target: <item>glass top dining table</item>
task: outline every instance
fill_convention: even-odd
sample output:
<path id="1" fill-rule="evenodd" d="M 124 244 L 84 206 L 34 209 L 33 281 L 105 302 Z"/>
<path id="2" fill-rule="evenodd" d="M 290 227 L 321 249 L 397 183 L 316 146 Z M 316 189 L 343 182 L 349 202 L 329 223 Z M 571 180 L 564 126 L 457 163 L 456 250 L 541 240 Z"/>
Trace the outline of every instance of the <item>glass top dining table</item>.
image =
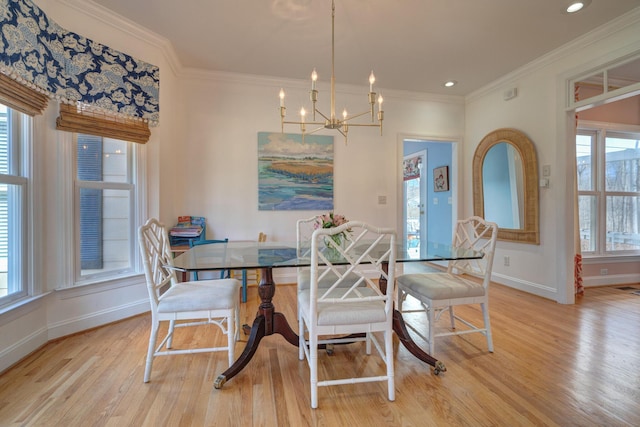
<path id="1" fill-rule="evenodd" d="M 197 245 L 178 255 L 173 261 L 173 268 L 185 272 L 220 270 L 261 269 L 261 280 L 258 291 L 261 301 L 251 328 L 245 325 L 245 331 L 250 334 L 246 347 L 238 359 L 224 373 L 220 374 L 214 382 L 214 388 L 219 389 L 228 380 L 240 372 L 249 362 L 257 349 L 262 338 L 276 333 L 282 335 L 291 345 L 298 346 L 300 340 L 282 313 L 276 311 L 272 300 L 276 289 L 272 273 L 273 268 L 286 268 L 310 266 L 309 248 L 303 246 L 298 248 L 295 242 L 271 242 L 231 241 L 225 244 Z M 456 249 L 446 245 L 431 243 L 416 248 L 402 241 L 396 245 L 396 263 L 457 260 L 462 259 L 477 259 L 482 257 L 482 253 L 467 249 Z M 393 324 L 394 330 L 403 345 L 416 357 L 434 367 L 435 374 L 447 370 L 443 363 L 437 360 L 417 346 L 410 336 L 401 313 L 394 309 Z M 380 287 L 387 286 L 381 278 Z M 341 264 L 339 260 L 333 264 Z"/>

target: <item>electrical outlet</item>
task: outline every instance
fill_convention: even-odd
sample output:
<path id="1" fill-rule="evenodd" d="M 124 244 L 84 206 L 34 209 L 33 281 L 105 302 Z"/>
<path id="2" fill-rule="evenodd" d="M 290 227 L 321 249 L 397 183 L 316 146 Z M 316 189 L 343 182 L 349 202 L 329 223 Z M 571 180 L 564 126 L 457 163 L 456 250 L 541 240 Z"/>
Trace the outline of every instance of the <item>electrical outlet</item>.
<path id="1" fill-rule="evenodd" d="M 600 275 L 608 275 L 608 269 L 604 268 L 600 270 Z"/>
<path id="2" fill-rule="evenodd" d="M 504 266 L 510 266 L 510 257 L 508 256 L 504 256 Z"/>

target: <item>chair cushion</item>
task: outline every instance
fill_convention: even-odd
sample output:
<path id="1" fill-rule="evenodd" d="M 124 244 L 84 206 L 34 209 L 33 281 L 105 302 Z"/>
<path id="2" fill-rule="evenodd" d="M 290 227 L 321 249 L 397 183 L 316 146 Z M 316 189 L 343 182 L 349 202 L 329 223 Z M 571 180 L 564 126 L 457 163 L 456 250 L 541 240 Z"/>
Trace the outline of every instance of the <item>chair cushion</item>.
<path id="1" fill-rule="evenodd" d="M 485 290 L 482 284 L 472 281 L 463 279 L 461 276 L 447 273 L 418 273 L 401 275 L 397 279 L 397 284 L 399 288 L 409 294 L 414 296 L 420 300 L 421 297 L 433 300 L 439 300 L 481 296 L 485 295 Z"/>
<path id="2" fill-rule="evenodd" d="M 317 324 L 322 326 L 358 324 L 380 322 L 386 320 L 385 305 L 384 301 L 359 301 L 354 294 L 353 297 L 349 296 L 346 299 L 353 299 L 353 302 L 338 303 L 324 302 L 319 301 L 317 305 L 318 315 Z M 310 308 L 310 289 L 302 290 L 298 295 L 298 306 L 303 312 L 305 317 L 309 318 Z M 344 289 L 339 288 L 331 291 L 328 298 L 339 298 L 345 293 Z M 375 291 L 369 288 L 364 287 L 358 289 L 364 296 L 376 296 Z M 319 293 L 323 293 L 320 289 Z"/>
<path id="3" fill-rule="evenodd" d="M 238 294 L 241 285 L 239 281 L 235 279 L 223 279 L 219 280 L 207 280 L 203 281 L 179 283 L 168 290 L 160 297 L 158 308 L 158 312 L 168 313 L 173 312 L 182 312 L 208 310 L 215 310 L 235 307 Z"/>

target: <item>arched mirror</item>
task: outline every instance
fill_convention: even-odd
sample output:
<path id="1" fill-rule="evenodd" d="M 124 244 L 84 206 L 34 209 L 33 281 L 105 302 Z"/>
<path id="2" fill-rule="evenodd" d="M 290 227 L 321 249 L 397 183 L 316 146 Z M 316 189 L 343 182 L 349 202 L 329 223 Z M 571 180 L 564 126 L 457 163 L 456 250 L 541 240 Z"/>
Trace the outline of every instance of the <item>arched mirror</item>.
<path id="1" fill-rule="evenodd" d="M 499 225 L 498 240 L 535 244 L 539 244 L 538 170 L 535 149 L 528 137 L 517 129 L 497 129 L 485 136 L 476 149 L 473 161 L 473 192 L 474 214 Z"/>

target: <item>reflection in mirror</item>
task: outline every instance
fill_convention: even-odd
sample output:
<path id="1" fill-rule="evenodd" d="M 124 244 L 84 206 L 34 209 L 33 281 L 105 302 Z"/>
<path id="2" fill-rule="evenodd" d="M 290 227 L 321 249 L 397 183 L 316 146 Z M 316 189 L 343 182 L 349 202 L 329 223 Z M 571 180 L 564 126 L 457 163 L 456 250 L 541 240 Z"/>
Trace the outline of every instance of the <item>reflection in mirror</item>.
<path id="1" fill-rule="evenodd" d="M 505 128 L 494 131 L 485 136 L 476 149 L 473 161 L 473 194 L 474 214 L 498 224 L 498 240 L 524 243 L 539 244 L 539 221 L 537 160 L 533 143 L 519 130 Z"/>
<path id="2" fill-rule="evenodd" d="M 483 164 L 483 191 L 485 204 L 484 213 L 484 219 L 497 223 L 499 227 L 513 229 L 521 229 L 524 223 L 524 205 L 523 171 L 521 158 L 516 148 L 507 142 L 500 142 L 491 147 L 486 154 Z"/>

